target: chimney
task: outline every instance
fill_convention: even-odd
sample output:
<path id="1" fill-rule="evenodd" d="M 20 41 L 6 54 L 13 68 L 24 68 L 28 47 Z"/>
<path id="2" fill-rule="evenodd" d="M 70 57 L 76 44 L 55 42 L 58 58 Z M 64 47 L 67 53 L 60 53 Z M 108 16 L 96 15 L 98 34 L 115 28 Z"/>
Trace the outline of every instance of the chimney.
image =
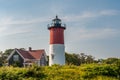
<path id="1" fill-rule="evenodd" d="M 33 48 L 29 47 L 29 51 L 32 51 L 32 49 Z"/>

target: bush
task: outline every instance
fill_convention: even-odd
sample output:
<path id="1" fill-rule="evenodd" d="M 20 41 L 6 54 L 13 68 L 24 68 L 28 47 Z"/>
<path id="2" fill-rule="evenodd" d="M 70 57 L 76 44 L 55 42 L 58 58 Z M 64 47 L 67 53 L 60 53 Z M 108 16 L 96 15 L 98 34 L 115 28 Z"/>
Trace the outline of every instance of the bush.
<path id="1" fill-rule="evenodd" d="M 80 66 L 70 65 L 64 65 L 66 66 L 57 65 L 41 67 L 39 67 L 35 65 L 34 65 L 30 67 L 23 68 L 13 67 L 12 66 L 8 67 L 0 67 L 0 79 L 3 80 L 118 80 L 117 76 L 119 75 L 119 69 L 118 67 L 114 65 L 98 64 L 85 64 Z"/>
<path id="2" fill-rule="evenodd" d="M 113 77 L 118 78 L 116 77 L 120 74 L 117 73 L 117 66 L 113 65 L 108 65 L 102 64 L 100 65 L 96 64 L 92 64 L 94 65 L 89 66 L 91 65 L 87 66 L 85 66 L 87 67 L 83 69 L 84 73 L 85 74 L 81 76 L 85 78 L 94 78 L 98 76 L 104 76 Z"/>

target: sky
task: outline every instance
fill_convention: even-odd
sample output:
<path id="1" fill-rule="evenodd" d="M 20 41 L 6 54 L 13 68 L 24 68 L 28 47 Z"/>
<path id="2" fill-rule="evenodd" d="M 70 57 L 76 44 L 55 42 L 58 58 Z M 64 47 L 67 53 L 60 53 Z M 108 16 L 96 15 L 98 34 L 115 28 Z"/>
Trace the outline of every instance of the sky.
<path id="1" fill-rule="evenodd" d="M 32 47 L 34 49 L 45 49 L 47 54 L 49 53 L 49 30 L 47 29 L 47 25 L 50 24 L 57 14 L 60 19 L 61 19 L 63 24 L 66 24 L 65 37 L 65 51 L 69 53 L 76 53 L 78 54 L 83 53 L 94 56 L 97 59 L 113 57 L 120 58 L 120 0 L 0 0 L 0 51 L 4 51 L 4 50 L 12 48 L 12 49 L 17 48 L 23 48 L 28 49 L 28 47 Z"/>

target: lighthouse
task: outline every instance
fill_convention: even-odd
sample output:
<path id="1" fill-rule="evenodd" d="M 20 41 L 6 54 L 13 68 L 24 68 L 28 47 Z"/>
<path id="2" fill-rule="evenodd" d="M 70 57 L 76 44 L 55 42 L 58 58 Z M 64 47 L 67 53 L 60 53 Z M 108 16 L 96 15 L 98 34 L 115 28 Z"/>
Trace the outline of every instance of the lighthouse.
<path id="1" fill-rule="evenodd" d="M 65 53 L 64 38 L 64 31 L 66 28 L 65 23 L 64 26 L 61 22 L 61 18 L 60 20 L 57 15 L 56 18 L 52 20 L 52 24 L 50 25 L 48 25 L 48 30 L 50 31 L 50 35 L 49 50 L 49 66 L 54 65 L 52 64 L 57 64 L 64 65 L 65 63 Z"/>

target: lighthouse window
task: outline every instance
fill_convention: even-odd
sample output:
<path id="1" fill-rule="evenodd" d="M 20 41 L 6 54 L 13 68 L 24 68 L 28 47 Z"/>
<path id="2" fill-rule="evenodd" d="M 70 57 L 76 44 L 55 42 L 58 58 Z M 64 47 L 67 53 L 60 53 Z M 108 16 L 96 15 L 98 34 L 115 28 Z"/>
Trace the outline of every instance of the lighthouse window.
<path id="1" fill-rule="evenodd" d="M 56 20 L 56 23 L 59 24 L 59 20 Z"/>
<path id="2" fill-rule="evenodd" d="M 53 60 L 54 58 L 54 54 L 51 54 L 52 58 Z"/>

